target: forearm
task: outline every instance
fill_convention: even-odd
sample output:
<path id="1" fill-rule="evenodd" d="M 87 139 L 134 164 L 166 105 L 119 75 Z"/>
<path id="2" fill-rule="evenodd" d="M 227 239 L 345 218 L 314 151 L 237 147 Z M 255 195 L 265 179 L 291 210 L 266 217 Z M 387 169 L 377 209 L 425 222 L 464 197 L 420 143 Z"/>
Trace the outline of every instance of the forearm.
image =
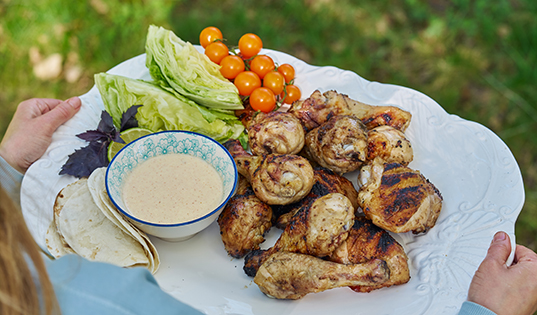
<path id="1" fill-rule="evenodd" d="M 2 156 L 0 156 L 0 183 L 2 187 L 8 194 L 16 204 L 20 206 L 20 191 L 23 174 L 13 168 L 10 164 L 6 162 Z"/>

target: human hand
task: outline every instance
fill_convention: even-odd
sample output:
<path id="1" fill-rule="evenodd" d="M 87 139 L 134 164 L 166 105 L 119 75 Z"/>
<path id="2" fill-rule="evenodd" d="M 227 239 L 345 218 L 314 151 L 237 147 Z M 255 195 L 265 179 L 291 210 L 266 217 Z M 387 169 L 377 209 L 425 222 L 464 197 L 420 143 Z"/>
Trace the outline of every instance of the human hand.
<path id="1" fill-rule="evenodd" d="M 468 300 L 481 305 L 485 307 L 499 315 L 529 315 L 534 314 L 537 310 L 537 254 L 531 250 L 521 245 L 517 245 L 515 251 L 514 262 L 509 268 L 506 264 L 507 259 L 511 251 L 511 247 L 509 236 L 504 232 L 497 232 L 489 248 L 487 255 L 476 272 L 473 278 L 469 289 Z"/>
<path id="2" fill-rule="evenodd" d="M 13 167 L 22 173 L 25 173 L 29 166 L 42 156 L 51 142 L 52 135 L 57 128 L 74 116 L 81 106 L 81 101 L 77 96 L 64 101 L 54 99 L 36 98 L 27 100 L 20 103 L 12 119 L 0 144 L 0 155 Z"/>

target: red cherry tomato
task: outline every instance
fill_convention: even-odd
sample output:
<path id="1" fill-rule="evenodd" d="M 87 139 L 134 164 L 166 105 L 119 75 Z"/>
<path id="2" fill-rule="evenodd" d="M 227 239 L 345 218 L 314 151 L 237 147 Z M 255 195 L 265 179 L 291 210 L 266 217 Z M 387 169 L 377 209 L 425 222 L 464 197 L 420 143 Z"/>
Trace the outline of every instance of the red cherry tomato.
<path id="1" fill-rule="evenodd" d="M 272 72 L 267 73 L 263 79 L 263 86 L 269 89 L 276 95 L 278 95 L 282 93 L 284 88 L 285 80 L 283 75 L 279 72 L 275 71 L 270 71 Z"/>
<path id="2" fill-rule="evenodd" d="M 286 84 L 287 83 L 288 83 L 295 78 L 295 70 L 293 66 L 289 64 L 283 64 L 279 66 L 277 70 L 284 76 Z"/>
<path id="3" fill-rule="evenodd" d="M 216 40 L 218 39 L 222 40 L 223 36 L 220 30 L 216 27 L 210 26 L 211 27 L 207 27 L 201 31 L 199 38 L 200 42 L 200 45 L 204 48 L 205 48 L 210 44 Z"/>
<path id="4" fill-rule="evenodd" d="M 270 57 L 266 55 L 257 55 L 250 63 L 250 67 L 251 71 L 255 72 L 262 80 L 266 74 L 274 70 L 275 66 L 274 62 L 271 57 Z"/>
<path id="5" fill-rule="evenodd" d="M 233 55 L 228 55 L 223 58 L 220 63 L 221 67 L 220 71 L 223 76 L 228 79 L 233 79 L 240 73 L 244 71 L 245 67 L 244 61 L 239 56 Z"/>
<path id="6" fill-rule="evenodd" d="M 276 98 L 274 94 L 270 89 L 263 87 L 259 87 L 252 92 L 249 99 L 250 104 L 252 109 L 261 111 L 267 113 L 275 109 L 276 103 Z"/>
<path id="7" fill-rule="evenodd" d="M 262 41 L 257 35 L 250 33 L 246 33 L 248 34 L 243 35 L 239 40 L 238 46 L 241 54 L 245 59 L 248 59 L 258 54 L 262 48 L 263 44 L 262 45 Z"/>
<path id="8" fill-rule="evenodd" d="M 240 73 L 235 77 L 234 83 L 238 90 L 240 95 L 247 96 L 251 94 L 254 89 L 261 87 L 261 80 L 258 75 L 251 71 L 244 71 Z"/>
<path id="9" fill-rule="evenodd" d="M 205 49 L 205 55 L 207 55 L 211 61 L 216 62 L 214 63 L 220 64 L 221 60 L 225 57 L 229 55 L 229 49 L 223 42 L 217 41 L 208 45 Z"/>
<path id="10" fill-rule="evenodd" d="M 293 85 L 287 85 L 281 95 L 282 98 L 284 103 L 289 104 L 290 104 L 300 99 L 301 95 L 301 91 L 300 90 L 297 86 Z"/>

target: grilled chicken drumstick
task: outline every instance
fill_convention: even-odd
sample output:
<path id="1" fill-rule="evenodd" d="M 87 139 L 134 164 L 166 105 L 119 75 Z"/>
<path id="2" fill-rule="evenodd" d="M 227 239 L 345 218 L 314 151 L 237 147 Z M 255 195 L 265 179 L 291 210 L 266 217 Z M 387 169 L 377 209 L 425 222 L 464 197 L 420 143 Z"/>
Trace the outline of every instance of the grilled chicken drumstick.
<path id="1" fill-rule="evenodd" d="M 264 203 L 256 197 L 248 181 L 242 176 L 240 176 L 237 190 L 235 194 L 229 201 L 220 215 L 217 221 L 219 225 L 221 237 L 225 248 L 229 255 L 235 258 L 241 258 L 248 253 L 253 250 L 259 249 L 259 244 L 265 241 L 264 236 L 270 229 L 272 225 L 272 211 L 271 207 Z"/>
<path id="2" fill-rule="evenodd" d="M 239 173 L 249 180 L 257 197 L 264 202 L 270 205 L 283 205 L 292 203 L 298 201 L 308 194 L 313 185 L 313 169 L 308 160 L 303 157 L 297 155 L 283 154 L 272 154 L 260 156 L 255 156 L 245 151 L 238 140 L 228 140 L 224 145 L 234 158 Z"/>
<path id="3" fill-rule="evenodd" d="M 351 289 L 358 292 L 368 292 L 385 287 L 407 283 L 410 278 L 410 274 L 408 262 L 408 258 L 402 246 L 386 231 L 376 226 L 369 220 L 364 217 L 355 218 L 355 223 L 350 231 L 347 240 L 331 254 L 330 260 L 342 264 L 353 264 L 364 263 L 373 259 L 385 260 L 390 271 L 390 278 L 385 282 L 368 285 L 351 286 Z"/>
<path id="4" fill-rule="evenodd" d="M 413 150 L 410 142 L 402 131 L 399 130 L 390 126 L 380 126 L 368 131 L 368 147 L 367 160 L 373 160 L 376 158 L 381 158 L 384 163 L 399 163 L 406 166 L 413 160 Z"/>
<path id="5" fill-rule="evenodd" d="M 389 125 L 404 132 L 410 123 L 411 117 L 410 113 L 397 107 L 391 106 L 375 106 L 369 105 L 353 100 L 346 95 L 338 93 L 335 91 L 328 91 L 322 94 L 319 90 L 315 90 L 308 99 L 305 99 L 294 102 L 288 112 L 292 113 L 301 121 L 307 132 L 321 125 L 333 116 L 340 115 L 351 115 L 356 117 L 361 120 L 368 129 L 383 125 Z"/>
<path id="6" fill-rule="evenodd" d="M 375 225 L 395 233 L 402 233 L 411 231 L 415 234 L 426 232 L 435 225 L 442 207 L 442 197 L 438 189 L 419 172 L 397 163 L 384 163 L 379 160 L 375 160 L 361 168 L 359 178 L 360 185 L 358 202 L 366 217 L 370 219 Z"/>
<path id="7" fill-rule="evenodd" d="M 254 279 L 255 282 L 263 293 L 270 297 L 278 299 L 299 299 L 310 293 L 315 293 L 338 287 L 351 286 L 365 286 L 377 285 L 385 281 L 389 278 L 389 271 L 384 261 L 376 259 L 371 261 L 360 264 L 354 264 L 346 265 L 324 260 L 313 256 L 295 253 L 283 252 L 277 252 L 270 256 L 266 262 L 261 266 Z"/>
<path id="8" fill-rule="evenodd" d="M 310 131 L 307 135 L 305 148 L 308 156 L 320 165 L 340 174 L 351 172 L 358 169 L 367 158 L 368 148 L 367 132 L 366 128 L 360 120 L 354 116 L 344 115 L 334 116 L 320 126 Z"/>
<path id="9" fill-rule="evenodd" d="M 253 251 L 246 255 L 245 260 L 244 270 L 247 275 L 254 276 L 261 264 L 274 252 L 281 251 L 296 252 L 321 257 L 330 255 L 348 236 L 348 231 L 352 227 L 354 220 L 354 209 L 349 199 L 343 195 L 338 193 L 332 193 L 311 201 L 310 204 L 306 205 L 297 212 L 289 223 L 276 242 L 274 246 L 267 250 L 259 250 Z"/>

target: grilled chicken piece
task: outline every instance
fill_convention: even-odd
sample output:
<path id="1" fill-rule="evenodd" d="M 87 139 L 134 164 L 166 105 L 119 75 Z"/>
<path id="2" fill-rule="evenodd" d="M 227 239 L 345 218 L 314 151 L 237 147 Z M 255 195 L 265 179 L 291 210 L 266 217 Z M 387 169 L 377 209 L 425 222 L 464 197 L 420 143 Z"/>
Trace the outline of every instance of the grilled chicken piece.
<path id="1" fill-rule="evenodd" d="M 238 140 L 228 140 L 224 145 L 233 157 L 237 166 L 238 172 L 246 178 L 250 182 L 257 197 L 264 202 L 270 205 L 283 205 L 292 203 L 298 201 L 308 194 L 314 184 L 313 179 L 313 169 L 308 160 L 303 157 L 297 155 L 283 154 L 272 154 L 260 156 L 255 156 L 245 151 Z"/>
<path id="2" fill-rule="evenodd" d="M 247 129 L 250 149 L 253 155 L 282 154 L 298 154 L 303 148 L 305 141 L 305 133 L 300 121 L 293 115 L 287 112 L 273 111 L 268 113 L 258 112 L 245 122 L 243 121 Z"/>
<path id="3" fill-rule="evenodd" d="M 382 159 L 384 163 L 398 163 L 407 166 L 413 159 L 413 150 L 410 141 L 408 140 L 403 132 L 390 126 L 380 126 L 368 131 L 368 147 L 367 160 L 373 160 L 376 158 Z"/>
<path id="4" fill-rule="evenodd" d="M 288 205 L 274 206 L 272 208 L 276 218 L 275 226 L 283 230 L 290 221 L 293 216 L 299 209 L 312 200 L 331 193 L 340 193 L 346 196 L 352 204 L 355 210 L 360 209 L 357 201 L 358 193 L 351 181 L 344 177 L 335 173 L 327 168 L 317 167 L 314 170 L 314 180 L 315 182 L 309 194 L 304 198 L 297 202 Z"/>
<path id="5" fill-rule="evenodd" d="M 246 255 L 244 269 L 245 273 L 250 276 L 254 276 L 259 268 L 268 257 L 272 254 L 279 251 L 284 251 L 302 253 L 320 257 L 324 257 L 329 255 L 347 239 L 349 230 L 352 226 L 354 221 L 354 209 L 349 199 L 343 195 L 338 193 L 333 193 L 321 197 L 311 201 L 309 205 L 306 205 L 297 212 L 280 236 L 275 245 L 267 250 L 259 250 L 253 251 Z"/>
<path id="6" fill-rule="evenodd" d="M 369 105 L 353 100 L 346 95 L 337 93 L 336 91 L 328 91 L 322 94 L 319 90 L 315 90 L 309 98 L 297 101 L 292 104 L 288 112 L 292 113 L 301 121 L 307 132 L 321 125 L 333 116 L 340 115 L 351 115 L 356 117 L 361 120 L 368 129 L 383 125 L 389 125 L 404 132 L 410 123 L 411 117 L 410 113 L 397 107 L 391 106 L 375 106 Z"/>
<path id="7" fill-rule="evenodd" d="M 224 244 L 225 248 L 229 255 L 235 258 L 241 258 L 251 251 L 259 249 L 259 245 L 265 240 L 264 236 L 270 229 L 272 225 L 272 209 L 256 197 L 248 181 L 242 176 L 240 176 L 237 190 L 234 196 L 230 199 L 221 213 L 217 221 L 219 225 L 221 237 Z"/>
<path id="8" fill-rule="evenodd" d="M 359 190 L 358 201 L 366 217 L 370 219 L 374 224 L 391 232 L 400 233 L 411 231 L 415 234 L 426 232 L 434 226 L 441 210 L 443 198 L 437 188 L 418 171 L 409 168 L 397 163 L 383 163 L 379 160 L 374 160 L 373 162 L 362 167 L 360 171 L 359 181 L 362 186 Z"/>
<path id="9" fill-rule="evenodd" d="M 361 121 L 355 117 L 347 115 L 332 116 L 327 122 L 309 132 L 306 137 L 306 144 L 305 148 L 309 157 L 314 160 L 321 166 L 325 167 L 339 174 L 342 174 L 356 170 L 361 166 L 366 159 L 368 150 L 367 130 Z"/>
<path id="10" fill-rule="evenodd" d="M 384 287 L 403 284 L 408 282 L 410 278 L 410 274 L 408 262 L 408 258 L 402 246 L 386 231 L 376 226 L 369 220 L 364 217 L 355 218 L 355 222 L 346 241 L 332 253 L 329 260 L 343 264 L 357 264 L 364 263 L 373 259 L 380 259 L 386 262 L 390 272 L 390 277 L 386 282 L 369 285 L 350 286 L 352 290 L 359 292 L 367 292 Z"/>
<path id="11" fill-rule="evenodd" d="M 389 270 L 384 261 L 376 259 L 363 263 L 346 265 L 324 260 L 319 258 L 308 255 L 286 252 L 277 252 L 270 256 L 266 262 L 261 266 L 254 279 L 255 282 L 263 293 L 270 297 L 278 299 L 299 299 L 310 293 L 315 293 L 338 287 L 351 286 L 369 286 L 381 284 L 389 278 Z"/>

